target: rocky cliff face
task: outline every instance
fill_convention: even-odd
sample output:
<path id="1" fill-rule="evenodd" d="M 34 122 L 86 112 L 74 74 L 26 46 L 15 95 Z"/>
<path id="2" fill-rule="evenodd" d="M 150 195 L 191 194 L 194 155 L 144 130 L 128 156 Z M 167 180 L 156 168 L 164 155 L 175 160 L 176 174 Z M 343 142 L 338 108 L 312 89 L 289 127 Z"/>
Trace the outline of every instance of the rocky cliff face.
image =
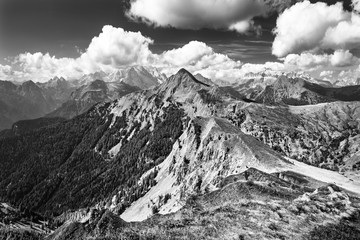
<path id="1" fill-rule="evenodd" d="M 250 134 L 277 151 L 284 154 L 289 157 L 317 166 L 335 170 L 337 171 L 346 165 L 349 158 L 359 150 L 359 120 L 358 102 L 349 103 L 341 102 L 327 103 L 311 106 L 270 107 L 261 105 L 250 105 L 240 110 L 239 115 L 243 114 L 245 121 L 233 120 L 234 124 L 241 125 L 243 132 Z"/>
<path id="2" fill-rule="evenodd" d="M 12 124 L 17 121 L 27 119 L 38 118 L 43 116 L 47 113 L 55 109 L 57 105 L 57 103 L 49 94 L 34 83 L 35 82 L 29 81 L 25 82 L 20 85 L 16 85 L 10 82 L 6 81 L 0 81 L 0 130 L 8 128 L 11 128 Z"/>
<path id="3" fill-rule="evenodd" d="M 276 216 L 279 221 L 270 228 L 281 229 L 283 219 L 291 220 L 301 213 L 310 214 L 314 212 L 329 219 L 335 216 L 340 220 L 340 215 L 356 208 L 356 196 L 360 195 L 359 179 L 340 174 L 337 170 L 350 171 L 356 165 L 359 139 L 359 102 L 332 102 L 305 106 L 269 105 L 245 101 L 232 87 L 220 87 L 202 82 L 183 69 L 162 84 L 147 90 L 134 92 L 109 103 L 96 105 L 86 113 L 64 123 L 35 132 L 36 138 L 26 135 L 21 141 L 15 138 L 11 144 L 0 140 L 3 149 L 4 167 L 13 160 L 10 156 L 14 146 L 22 150 L 20 155 L 29 151 L 25 146 L 32 147 L 34 143 L 40 148 L 35 156 L 31 154 L 32 166 L 27 159 L 17 155 L 15 161 L 20 166 L 1 173 L 0 186 L 9 199 L 15 199 L 23 204 L 34 204 L 41 211 L 67 212 L 62 219 L 76 221 L 65 225 L 49 239 L 71 239 L 104 236 L 109 232 L 118 234 L 117 228 L 133 233 L 128 224 L 119 219 L 116 215 L 127 221 L 140 221 L 150 218 L 145 224 L 172 222 L 172 217 L 186 221 L 180 216 L 192 216 L 198 221 L 205 221 L 204 214 L 210 219 L 218 211 L 222 214 L 230 213 L 222 203 L 229 201 L 231 208 L 241 212 L 252 206 L 248 216 L 256 216 L 252 223 L 264 219 L 273 222 Z M 37 167 L 42 167 L 40 158 L 49 164 L 31 187 L 32 176 L 28 171 L 38 171 Z M 324 195 L 318 194 L 320 188 L 330 183 L 339 186 L 338 191 L 333 189 Z M 98 224 L 101 219 L 112 222 L 104 229 Z M 56 138 L 64 140 L 58 150 L 50 146 L 58 142 Z M 195 196 L 202 196 L 195 205 L 189 204 Z M 233 217 L 235 229 L 240 223 L 245 224 L 243 220 L 234 221 Z M 301 224 L 301 220 L 294 220 L 292 227 Z M 24 176 L 19 182 L 10 176 Z M 331 200 L 333 207 L 322 206 Z M 26 191 L 23 200 L 20 196 L 22 190 Z M 157 213 L 170 215 L 157 218 Z M 226 209 L 215 210 L 217 205 Z M 217 236 L 232 237 L 223 233 Z M 259 213 L 258 209 L 264 210 L 265 214 Z M 351 201 L 347 194 L 355 197 Z M 240 205 L 247 202 L 245 208 Z M 273 211 L 280 211 L 272 216 Z"/>
<path id="4" fill-rule="evenodd" d="M 137 201 L 121 215 L 125 220 L 134 221 L 143 220 L 152 214 L 154 208 L 161 213 L 173 212 L 179 209 L 190 195 L 213 190 L 217 188 L 222 178 L 244 171 L 250 166 L 268 172 L 274 172 L 282 169 L 291 168 L 291 162 L 281 156 L 287 156 L 317 166 L 334 170 L 338 170 L 344 166 L 348 158 L 357 152 L 357 146 L 359 123 L 350 119 L 358 119 L 357 107 L 359 103 L 330 103 L 314 106 L 312 110 L 308 107 L 267 106 L 255 103 L 247 103 L 237 99 L 222 88 L 210 86 L 202 83 L 195 79 L 185 70 L 181 70 L 177 75 L 170 78 L 168 82 L 155 89 L 158 104 L 165 106 L 171 102 L 176 102 L 185 112 L 189 119 L 188 123 L 184 125 L 185 130 L 173 146 L 170 154 L 164 161 L 145 174 L 143 178 L 156 171 L 156 185 L 152 187 L 146 195 Z M 114 109 L 120 117 L 123 110 L 130 106 L 141 106 L 139 112 L 143 109 L 153 109 L 154 105 L 150 105 L 142 98 L 130 103 L 121 100 Z M 147 117 L 139 118 L 146 122 Z M 141 102 L 137 105 L 133 103 L 137 101 Z M 113 203 L 112 208 L 117 208 Z"/>
<path id="5" fill-rule="evenodd" d="M 151 88 L 158 85 L 166 80 L 166 76 L 160 73 L 154 68 L 147 68 L 139 66 L 121 69 L 108 74 L 104 72 L 99 72 L 83 76 L 81 79 L 71 82 L 73 85 L 78 86 L 71 94 L 71 96 L 59 108 L 47 115 L 49 117 L 56 117 L 71 118 L 83 113 L 90 109 L 93 105 L 97 103 L 113 101 L 113 100 L 118 99 L 130 93 Z"/>

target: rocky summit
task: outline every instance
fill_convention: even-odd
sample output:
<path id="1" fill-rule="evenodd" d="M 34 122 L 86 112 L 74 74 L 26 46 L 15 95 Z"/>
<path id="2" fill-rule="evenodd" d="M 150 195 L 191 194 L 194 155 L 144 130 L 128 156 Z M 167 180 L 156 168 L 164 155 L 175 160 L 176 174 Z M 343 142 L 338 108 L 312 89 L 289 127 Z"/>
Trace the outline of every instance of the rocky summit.
<path id="1" fill-rule="evenodd" d="M 5 239 L 27 233 L 33 239 L 229 239 L 319 239 L 325 234 L 330 239 L 357 239 L 360 235 L 360 187 L 358 150 L 360 127 L 360 104 L 357 100 L 341 101 L 321 95 L 321 103 L 314 101 L 293 105 L 286 101 L 259 101 L 259 97 L 250 101 L 237 86 L 219 86 L 209 80 L 205 84 L 200 76 L 195 77 L 184 68 L 161 84 L 149 89 L 135 91 L 109 102 L 101 100 L 84 113 L 69 120 L 56 121 L 52 124 L 11 135 L 0 140 L 0 162 L 2 171 L 0 175 L 0 193 L 3 201 L 17 207 L 16 214 L 2 216 L 5 228 L 0 235 Z M 110 91 L 108 83 L 98 80 L 72 93 L 74 99 L 102 96 Z M 293 80 L 286 83 L 287 93 L 294 97 L 304 86 L 304 80 Z M 283 96 L 285 78 L 271 84 L 271 96 Z M 269 91 L 266 85 L 260 97 Z M 36 214 L 40 220 L 31 219 L 32 214 Z"/>

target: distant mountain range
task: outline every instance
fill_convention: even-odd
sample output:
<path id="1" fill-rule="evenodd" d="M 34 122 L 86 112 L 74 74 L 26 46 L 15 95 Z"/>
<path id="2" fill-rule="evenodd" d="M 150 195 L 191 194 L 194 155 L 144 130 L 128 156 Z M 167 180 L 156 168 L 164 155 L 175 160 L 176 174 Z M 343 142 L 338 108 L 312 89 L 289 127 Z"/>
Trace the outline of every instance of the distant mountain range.
<path id="1" fill-rule="evenodd" d="M 38 127 L 34 122 L 28 123 L 35 127 L 18 134 L 0 139 L 0 194 L 2 201 L 25 208 L 51 219 L 52 223 L 46 226 L 55 231 L 45 236 L 47 240 L 64 239 L 130 239 L 153 238 L 165 239 L 170 236 L 211 239 L 278 239 L 280 235 L 294 239 L 306 239 L 310 236 L 319 236 L 326 230 L 341 237 L 348 233 L 360 235 L 360 229 L 356 224 L 360 219 L 359 159 L 360 139 L 360 101 L 356 99 L 358 86 L 347 89 L 326 87 L 303 79 L 279 77 L 265 83 L 252 79 L 244 85 L 220 86 L 199 75 L 195 76 L 182 69 L 162 83 L 157 83 L 149 89 L 136 91 L 120 97 L 117 88 L 111 88 L 113 83 L 102 80 L 90 81 L 72 93 L 73 100 L 81 103 L 101 101 L 78 116 Z M 129 89 L 130 83 L 120 82 Z M 300 226 L 302 231 L 292 231 Z M 25 128 L 20 124 L 18 129 Z"/>
<path id="2" fill-rule="evenodd" d="M 337 87 L 333 86 L 328 82 L 312 79 L 305 76 L 304 77 L 297 75 L 281 75 L 283 74 L 275 75 L 272 74 L 268 75 L 264 73 L 260 74 L 249 75 L 239 83 L 232 85 L 233 88 L 245 97 L 253 101 L 266 104 L 282 104 L 280 103 L 291 105 L 309 105 L 328 102 L 339 101 L 360 101 L 360 85 Z"/>
<path id="3" fill-rule="evenodd" d="M 27 81 L 20 85 L 16 85 L 10 82 L 6 81 L 0 81 L 0 129 L 10 128 L 14 122 L 23 119 L 27 119 L 36 118 L 44 115 L 49 112 L 54 110 L 59 103 L 52 97 L 50 93 L 46 92 L 32 81 Z"/>
<path id="4" fill-rule="evenodd" d="M 12 124 L 19 120 L 34 119 L 42 117 L 52 117 L 71 118 L 85 112 L 96 103 L 110 101 L 121 97 L 129 93 L 153 87 L 165 81 L 166 76 L 160 73 L 154 68 L 147 68 L 138 66 L 115 71 L 111 73 L 99 72 L 83 76 L 81 79 L 77 80 L 68 81 L 61 77 L 56 77 L 44 83 L 35 83 L 32 81 L 25 82 L 20 85 L 17 85 L 11 82 L 5 81 L 0 81 L 0 130 L 12 128 Z"/>
<path id="5" fill-rule="evenodd" d="M 55 117 L 70 119 L 89 110 L 95 103 L 112 101 L 130 93 L 151 88 L 166 81 L 166 76 L 160 73 L 156 68 L 137 66 L 124 69 L 120 69 L 110 73 L 98 72 L 86 75 L 79 79 L 68 81 L 61 77 L 56 77 L 44 83 L 25 82 L 19 85 L 6 81 L 0 83 L 0 129 L 10 129 L 15 122 L 20 120 L 33 119 L 44 117 L 48 118 Z M 220 86 L 243 100 L 268 104 L 278 104 L 301 105 L 323 103 L 337 101 L 359 101 L 360 86 L 333 87 L 330 82 L 313 79 L 306 74 L 296 73 L 284 73 L 265 70 L 259 73 L 248 74 L 236 84 L 230 84 L 224 81 L 213 82 L 199 74 L 195 75 L 196 79 L 212 86 Z"/>

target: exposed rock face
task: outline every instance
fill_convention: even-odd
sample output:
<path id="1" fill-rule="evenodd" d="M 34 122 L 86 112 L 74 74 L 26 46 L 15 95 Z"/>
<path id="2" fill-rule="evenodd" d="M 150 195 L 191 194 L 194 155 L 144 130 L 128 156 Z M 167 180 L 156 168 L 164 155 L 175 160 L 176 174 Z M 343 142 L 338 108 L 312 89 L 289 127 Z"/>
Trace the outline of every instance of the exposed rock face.
<path id="1" fill-rule="evenodd" d="M 253 103 L 245 103 L 236 99 L 222 88 L 209 86 L 194 79 L 186 70 L 182 70 L 154 91 L 162 98 L 156 100 L 161 105 L 165 105 L 169 102 L 176 101 L 190 118 L 190 122 L 184 126 L 186 130 L 175 144 L 170 154 L 162 163 L 146 174 L 156 171 L 157 175 L 156 180 L 157 184 L 142 198 L 137 201 L 121 215 L 126 220 L 143 220 L 152 214 L 152 207 L 156 207 L 160 213 L 166 213 L 178 210 L 184 202 L 186 196 L 215 189 L 219 186 L 222 178 L 235 173 L 244 171 L 247 167 L 253 167 L 268 172 L 273 172 L 291 165 L 288 161 L 282 158 L 281 154 L 315 165 L 337 170 L 351 156 L 356 152 L 356 143 L 358 132 L 358 121 L 352 123 L 353 128 L 349 128 L 346 122 L 350 119 L 357 119 L 357 111 L 349 113 L 348 108 L 356 110 L 358 103 L 330 103 L 314 107 L 315 108 L 324 107 L 324 113 L 318 110 L 310 111 L 305 108 L 280 106 L 274 107 Z M 150 109 L 154 106 L 146 107 L 147 103 L 141 97 L 140 104 L 131 103 L 120 100 L 115 109 L 126 109 L 130 106 L 142 106 L 138 112 L 145 108 Z M 349 152 L 344 144 L 347 140 L 352 142 L 353 150 Z M 251 135 L 267 145 L 262 144 L 243 132 Z M 164 201 L 164 196 L 171 194 L 170 200 Z M 113 110 L 120 116 L 123 110 Z M 145 122 L 150 120 L 146 117 L 141 117 Z M 332 148 L 331 154 L 324 150 Z M 331 106 L 336 106 L 336 110 L 332 110 Z M 344 114 L 338 114 L 341 108 Z M 344 126 L 339 126 L 338 122 L 342 122 Z M 343 162 L 333 160 L 335 157 Z M 334 131 L 335 125 L 339 132 Z M 301 109 L 307 110 L 301 114 Z M 331 116 L 328 116 L 326 110 Z"/>
<path id="2" fill-rule="evenodd" d="M 84 76 L 78 80 L 72 82 L 78 86 L 87 85 L 92 82 L 96 80 L 101 80 L 108 83 L 123 83 L 143 90 L 148 89 L 159 84 L 164 82 L 168 78 L 163 74 L 162 74 L 155 68 L 152 67 L 136 66 L 126 68 L 117 70 L 110 73 L 100 72 L 89 74 Z"/>
<path id="3" fill-rule="evenodd" d="M 331 84 L 332 83 L 311 78 L 305 75 L 288 73 L 288 74 L 276 72 L 263 72 L 265 73 L 251 74 L 247 74 L 238 84 L 232 84 L 232 87 L 245 97 L 259 103 L 270 105 L 282 104 L 287 105 L 310 105 L 329 102 L 340 101 L 359 101 L 360 86 L 356 85 L 352 86 L 343 86 L 339 87 Z"/>
<path id="4" fill-rule="evenodd" d="M 359 102 L 353 102 L 349 103 L 341 102 L 335 102 L 333 103 L 327 103 L 311 106 L 303 106 L 273 107 L 261 105 L 251 105 L 239 110 L 238 114 L 242 114 L 246 121 L 233 120 L 234 124 L 240 124 L 243 131 L 252 135 L 269 146 L 287 156 L 313 165 L 327 168 L 337 170 L 345 165 L 349 158 L 359 150 L 359 133 L 360 129 L 359 120 Z"/>
<path id="5" fill-rule="evenodd" d="M 51 78 L 48 82 L 42 83 L 36 83 L 47 95 L 52 97 L 56 102 L 56 107 L 60 107 L 62 103 L 66 102 L 70 98 L 71 94 L 76 88 L 76 86 L 72 83 L 71 82 L 66 80 L 62 77 L 56 77 L 52 79 Z"/>
<path id="6" fill-rule="evenodd" d="M 35 84 L 34 82 L 30 81 L 25 82 L 21 85 L 16 85 L 10 82 L 6 81 L 0 81 L 0 130 L 7 128 L 11 128 L 12 124 L 17 121 L 27 119 L 38 118 L 55 109 L 57 105 L 56 101 L 45 91 Z"/>
<path id="7" fill-rule="evenodd" d="M 222 228 L 225 232 L 215 230 L 213 237 L 230 239 L 227 226 L 239 229 L 240 224 L 246 224 L 247 228 L 260 232 L 252 234 L 236 230 L 238 235 L 276 238 L 276 232 L 281 232 L 281 237 L 290 229 L 302 224 L 302 220 L 314 212 L 320 217 L 339 220 L 344 212 L 356 209 L 354 200 L 349 198 L 348 194 L 359 196 L 358 180 L 353 181 L 337 172 L 313 167 L 318 166 L 334 170 L 350 168 L 350 162 L 356 162 L 360 121 L 359 102 L 333 102 L 303 106 L 291 106 L 284 104 L 262 104 L 249 101 L 233 88 L 208 84 L 201 81 L 183 69 L 162 84 L 146 90 L 131 93 L 110 103 L 96 105 L 86 113 L 63 124 L 45 130 L 52 133 L 59 129 L 69 129 L 65 136 L 71 144 L 63 155 L 69 157 L 56 159 L 55 166 L 27 195 L 23 203 L 29 203 L 41 198 L 42 204 L 36 207 L 41 210 L 55 209 L 60 212 L 81 207 L 81 211 L 67 215 L 64 219 L 74 219 L 77 223 L 68 223 L 56 232 L 53 239 L 83 239 L 100 237 L 108 237 L 112 234 L 130 234 L 123 237 L 148 236 L 149 227 L 163 231 L 161 223 L 171 224 L 172 218 L 185 220 L 181 216 L 195 216 L 197 221 L 205 221 L 205 214 L 215 224 L 219 223 L 210 216 L 222 216 L 236 209 L 237 215 L 250 217 L 249 223 L 232 215 L 234 221 Z M 73 96 L 95 96 L 100 98 L 110 91 L 107 82 L 95 81 L 85 89 L 81 89 Z M 293 96 L 305 88 L 296 82 L 286 92 Z M 10 197 L 17 197 L 17 182 L 10 178 L 11 185 Z M 335 193 L 320 194 L 322 185 L 335 184 L 331 188 Z M 116 215 L 127 221 L 141 221 L 155 215 L 142 225 L 124 223 Z M 265 218 L 269 231 L 260 231 L 261 226 L 253 225 Z M 322 211 L 320 205 L 326 201 L 335 205 Z M 46 133 L 39 131 L 40 143 L 48 139 Z M 82 134 L 73 131 L 72 125 L 77 125 Z M 84 194 L 88 196 L 81 205 L 78 201 Z M 199 200 L 189 205 L 194 196 L 201 196 Z M 301 239 L 302 234 L 294 233 L 293 237 Z M 298 202 L 307 207 L 298 210 Z M 312 229 L 309 223 L 304 229 L 308 232 Z M 44 155 L 42 147 L 36 157 Z M 300 214 L 305 214 L 301 220 L 295 220 Z M 111 222 L 110 227 L 98 223 Z M 52 161 L 52 156 L 45 156 L 45 160 Z M 0 142 L 5 148 L 11 148 L 4 142 Z M 157 213 L 171 215 L 157 217 Z M 28 175 L 24 172 L 15 172 L 20 175 Z M 3 180 L 3 186 L 9 183 Z M 225 210 L 230 204 L 231 210 Z"/>
<path id="8" fill-rule="evenodd" d="M 151 88 L 158 85 L 166 80 L 166 76 L 161 74 L 154 68 L 146 68 L 141 66 L 137 66 L 119 70 L 109 74 L 102 72 L 95 73 L 83 76 L 80 80 L 74 81 L 72 83 L 79 87 L 74 91 L 71 94 L 70 98 L 60 107 L 53 112 L 47 115 L 49 117 L 56 117 L 71 118 L 83 113 L 90 109 L 96 103 L 113 101 L 113 100 L 118 99 L 130 93 Z"/>

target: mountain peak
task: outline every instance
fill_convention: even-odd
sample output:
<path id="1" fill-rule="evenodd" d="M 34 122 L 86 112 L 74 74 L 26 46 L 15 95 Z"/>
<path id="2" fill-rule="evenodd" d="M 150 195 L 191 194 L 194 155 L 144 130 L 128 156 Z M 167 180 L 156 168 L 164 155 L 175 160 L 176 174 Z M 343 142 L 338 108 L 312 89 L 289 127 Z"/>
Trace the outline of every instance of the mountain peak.
<path id="1" fill-rule="evenodd" d="M 15 90 L 17 86 L 13 83 L 14 82 L 0 80 L 0 88 L 2 88 L 8 90 Z"/>
<path id="2" fill-rule="evenodd" d="M 192 75 L 190 72 L 183 68 L 182 68 L 176 73 L 179 74 L 187 74 Z"/>
<path id="3" fill-rule="evenodd" d="M 182 81 L 180 82 L 187 81 L 192 81 L 198 84 L 204 85 L 205 86 L 209 87 L 211 86 L 207 84 L 200 81 L 188 71 L 186 69 L 182 68 L 173 76 L 175 80 L 176 79 Z"/>
<path id="4" fill-rule="evenodd" d="M 32 80 L 28 80 L 28 81 L 23 82 L 23 85 L 36 85 Z"/>
<path id="5" fill-rule="evenodd" d="M 28 80 L 28 81 L 23 82 L 21 86 L 21 87 L 23 90 L 28 89 L 26 90 L 34 89 L 38 90 L 40 89 L 32 80 Z"/>
<path id="6" fill-rule="evenodd" d="M 60 76 L 61 77 L 56 76 L 55 77 L 49 80 L 49 82 L 62 82 L 66 81 L 64 77 Z"/>

